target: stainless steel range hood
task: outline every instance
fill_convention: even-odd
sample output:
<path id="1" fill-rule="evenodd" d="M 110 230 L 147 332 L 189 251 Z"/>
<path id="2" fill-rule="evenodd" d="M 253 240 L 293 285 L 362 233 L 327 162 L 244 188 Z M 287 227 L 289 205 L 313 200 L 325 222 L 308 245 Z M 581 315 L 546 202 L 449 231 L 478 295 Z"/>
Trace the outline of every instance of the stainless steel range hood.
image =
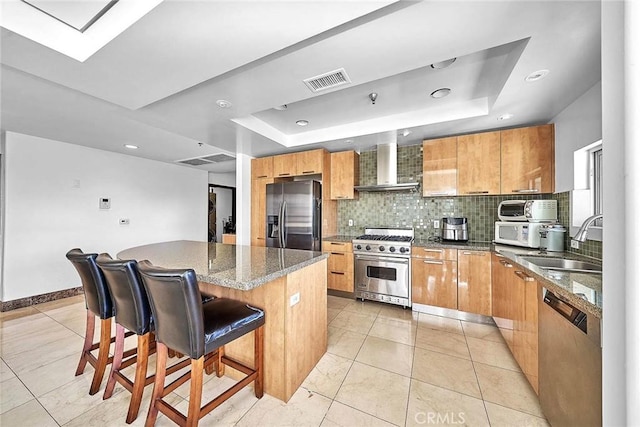
<path id="1" fill-rule="evenodd" d="M 388 191 L 409 191 L 417 189 L 419 182 L 405 183 L 397 183 L 397 141 L 377 145 L 377 185 L 354 186 L 354 188 L 359 191 L 375 192 Z M 397 138 L 396 132 L 393 132 L 393 139 Z"/>

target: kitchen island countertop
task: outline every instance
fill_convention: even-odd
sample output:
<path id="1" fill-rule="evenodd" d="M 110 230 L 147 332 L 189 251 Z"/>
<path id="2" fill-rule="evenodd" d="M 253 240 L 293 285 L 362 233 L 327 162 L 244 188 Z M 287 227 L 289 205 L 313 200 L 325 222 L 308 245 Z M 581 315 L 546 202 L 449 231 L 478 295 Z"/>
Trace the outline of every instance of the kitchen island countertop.
<path id="1" fill-rule="evenodd" d="M 263 247 L 223 244 L 181 240 L 140 246 L 124 250 L 116 255 L 121 259 L 149 260 L 152 264 L 166 268 L 193 268 L 199 281 L 240 290 L 250 290 L 327 258 L 327 254 L 321 252 Z"/>

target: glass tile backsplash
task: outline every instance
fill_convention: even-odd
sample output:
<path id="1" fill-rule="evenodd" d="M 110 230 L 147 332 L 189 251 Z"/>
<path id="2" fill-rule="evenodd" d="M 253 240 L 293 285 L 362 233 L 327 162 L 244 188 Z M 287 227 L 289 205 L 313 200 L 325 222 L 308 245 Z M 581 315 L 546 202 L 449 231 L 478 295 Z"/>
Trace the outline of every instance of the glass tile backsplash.
<path id="1" fill-rule="evenodd" d="M 448 197 L 422 197 L 422 144 L 416 145 L 398 147 L 398 183 L 419 182 L 418 191 L 382 192 L 360 192 L 358 200 L 338 200 L 338 234 L 347 235 L 361 234 L 365 227 L 414 227 L 416 239 L 427 239 L 439 235 L 439 229 L 434 229 L 434 221 L 449 216 L 468 217 L 469 239 L 478 242 L 490 242 L 494 236 L 494 223 L 498 220 L 497 207 L 501 201 L 513 199 L 558 199 L 559 221 L 567 227 L 569 222 L 569 193 L 534 195 L 468 196 Z M 374 185 L 377 179 L 376 150 L 360 152 L 360 185 Z M 574 252 L 601 259 L 601 242 L 587 241 L 580 250 L 570 249 Z M 565 248 L 570 248 L 568 233 Z M 353 226 L 349 227 L 349 220 L 353 220 Z"/>

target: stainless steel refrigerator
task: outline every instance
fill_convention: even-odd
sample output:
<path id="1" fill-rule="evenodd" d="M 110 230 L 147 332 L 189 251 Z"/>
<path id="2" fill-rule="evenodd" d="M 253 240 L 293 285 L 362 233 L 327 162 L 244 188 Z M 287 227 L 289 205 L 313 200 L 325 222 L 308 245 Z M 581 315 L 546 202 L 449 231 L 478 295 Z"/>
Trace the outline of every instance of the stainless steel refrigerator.
<path id="1" fill-rule="evenodd" d="M 266 246 L 273 247 L 321 251 L 321 182 L 309 180 L 307 181 L 295 181 L 271 184 L 267 184 L 266 193 Z"/>

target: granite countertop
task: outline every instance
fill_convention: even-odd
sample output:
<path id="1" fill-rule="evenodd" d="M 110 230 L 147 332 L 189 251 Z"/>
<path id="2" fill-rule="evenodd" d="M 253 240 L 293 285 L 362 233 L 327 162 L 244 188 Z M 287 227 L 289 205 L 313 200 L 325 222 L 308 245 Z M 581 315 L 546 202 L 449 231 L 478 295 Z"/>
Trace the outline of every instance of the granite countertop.
<path id="1" fill-rule="evenodd" d="M 148 260 L 153 264 L 161 267 L 172 268 L 193 268 L 198 280 L 207 283 L 242 290 L 251 290 L 269 282 L 327 258 L 327 254 L 313 251 L 212 243 L 193 241 L 172 241 L 136 247 L 124 250 L 116 255 L 120 259 Z"/>
<path id="2" fill-rule="evenodd" d="M 538 250 L 523 249 L 499 245 L 494 245 L 493 250 L 521 266 L 533 274 L 538 281 L 544 286 L 580 309 L 591 314 L 600 319 L 602 318 L 602 274 L 549 270 L 543 269 L 521 258 L 523 256 L 545 256 L 579 260 L 598 264 L 602 264 L 596 260 L 567 252 L 541 254 Z"/>
<path id="3" fill-rule="evenodd" d="M 425 240 L 417 239 L 411 244 L 415 247 L 436 248 L 452 249 L 473 250 L 481 251 L 483 250 L 487 251 L 491 250 L 491 243 L 489 242 L 469 241 L 465 242 L 459 241 L 460 242 Z"/>

